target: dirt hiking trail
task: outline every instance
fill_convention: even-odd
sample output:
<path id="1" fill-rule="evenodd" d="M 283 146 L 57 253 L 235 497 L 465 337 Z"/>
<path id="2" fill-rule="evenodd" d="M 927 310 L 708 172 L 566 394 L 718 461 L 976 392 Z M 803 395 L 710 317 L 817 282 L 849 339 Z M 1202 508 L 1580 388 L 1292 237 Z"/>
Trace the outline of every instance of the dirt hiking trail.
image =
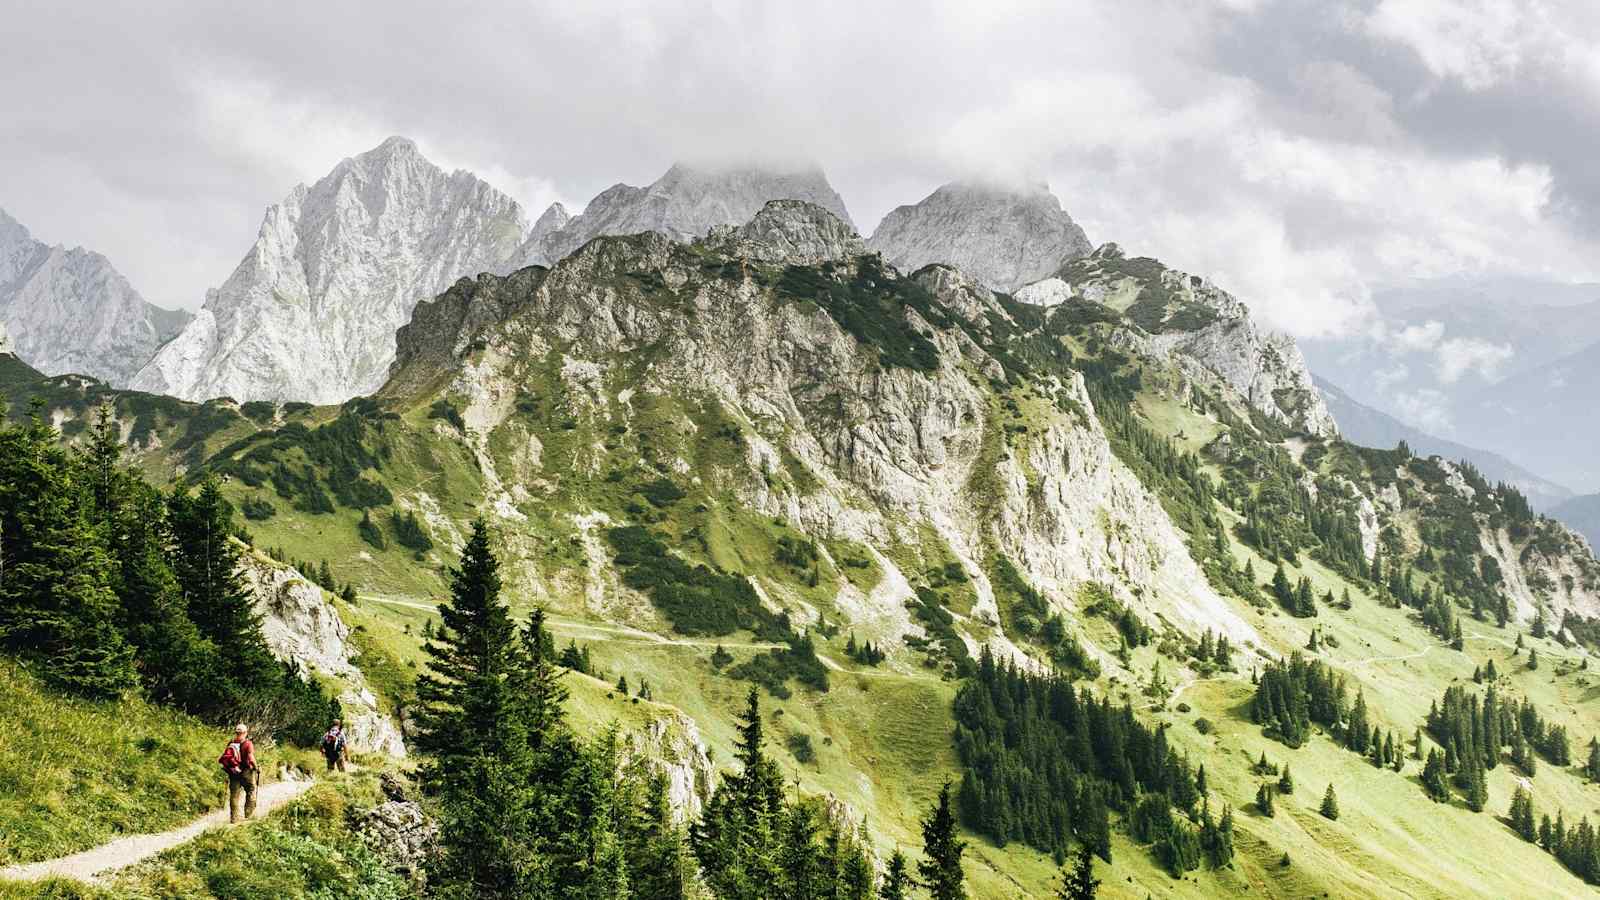
<path id="1" fill-rule="evenodd" d="M 123 837 L 94 848 L 60 858 L 0 868 L 0 880 L 34 880 L 55 877 L 90 881 L 96 877 L 122 869 L 192 840 L 208 829 L 228 825 L 228 811 L 225 807 L 209 813 L 181 827 L 161 833 Z M 282 780 L 264 784 L 257 790 L 257 807 L 252 821 L 258 821 L 270 812 L 302 794 L 316 782 L 311 777 L 298 780 Z"/>

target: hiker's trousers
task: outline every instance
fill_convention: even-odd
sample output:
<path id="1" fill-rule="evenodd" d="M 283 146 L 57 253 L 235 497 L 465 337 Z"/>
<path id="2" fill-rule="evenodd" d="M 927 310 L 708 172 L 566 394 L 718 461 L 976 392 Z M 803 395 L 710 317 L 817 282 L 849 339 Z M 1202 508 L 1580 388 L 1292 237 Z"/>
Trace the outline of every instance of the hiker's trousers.
<path id="1" fill-rule="evenodd" d="M 229 802 L 230 822 L 237 823 L 241 820 L 241 798 L 243 801 L 242 818 L 247 819 L 253 816 L 256 808 L 256 795 L 259 778 L 259 770 L 252 770 L 237 774 L 229 773 Z"/>

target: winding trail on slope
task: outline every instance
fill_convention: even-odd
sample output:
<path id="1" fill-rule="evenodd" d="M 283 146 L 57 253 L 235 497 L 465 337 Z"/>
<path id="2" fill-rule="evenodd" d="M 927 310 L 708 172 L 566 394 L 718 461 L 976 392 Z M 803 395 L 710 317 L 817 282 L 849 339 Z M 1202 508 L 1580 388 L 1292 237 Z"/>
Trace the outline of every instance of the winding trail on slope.
<path id="1" fill-rule="evenodd" d="M 0 880 L 28 881 L 54 877 L 89 881 L 135 864 L 194 839 L 207 830 L 228 825 L 228 811 L 225 807 L 204 815 L 188 824 L 165 832 L 129 836 L 68 856 L 0 869 Z M 251 821 L 258 821 L 268 813 L 299 796 L 316 782 L 310 778 L 296 781 L 282 780 L 263 785 L 258 789 L 256 815 Z"/>
<path id="2" fill-rule="evenodd" d="M 548 615 L 545 620 L 552 630 L 573 633 L 588 640 L 656 646 L 672 646 L 713 648 L 718 646 L 736 649 L 785 649 L 788 644 L 769 642 L 748 642 L 671 638 L 627 626 L 604 625 L 576 621 Z M 897 678 L 915 680 L 934 680 L 934 676 L 888 671 L 849 670 L 830 657 L 818 654 L 818 658 L 827 669 L 843 674 L 882 678 Z M 438 606 L 368 594 L 358 599 L 435 612 Z"/>

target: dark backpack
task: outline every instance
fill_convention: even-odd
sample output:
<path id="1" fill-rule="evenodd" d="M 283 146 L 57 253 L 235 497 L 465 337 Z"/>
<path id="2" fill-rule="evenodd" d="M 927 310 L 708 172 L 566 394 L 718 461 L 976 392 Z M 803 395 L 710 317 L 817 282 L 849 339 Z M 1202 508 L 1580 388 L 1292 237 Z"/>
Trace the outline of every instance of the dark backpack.
<path id="1" fill-rule="evenodd" d="M 230 741 L 217 761 L 228 774 L 237 775 L 242 773 L 243 759 L 242 745 L 236 741 Z"/>
<path id="2" fill-rule="evenodd" d="M 322 742 L 322 748 L 325 754 L 330 755 L 336 755 L 342 752 L 345 744 L 345 738 L 342 730 L 336 733 L 330 729 L 324 736 Z"/>

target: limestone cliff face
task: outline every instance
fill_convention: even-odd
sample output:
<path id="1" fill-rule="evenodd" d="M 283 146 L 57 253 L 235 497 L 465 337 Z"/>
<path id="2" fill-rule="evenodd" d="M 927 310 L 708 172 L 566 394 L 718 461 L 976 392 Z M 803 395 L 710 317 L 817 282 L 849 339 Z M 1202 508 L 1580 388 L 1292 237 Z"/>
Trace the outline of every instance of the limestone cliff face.
<path id="1" fill-rule="evenodd" d="M 715 788 L 716 773 L 695 722 L 675 709 L 668 709 L 643 727 L 622 734 L 622 762 L 624 766 L 645 766 L 649 771 L 665 775 L 667 782 L 667 798 L 679 824 L 688 824 L 697 819 Z"/>
<path id="2" fill-rule="evenodd" d="M 49 246 L 33 238 L 27 229 L 0 209 L 0 319 L 13 337 L 12 352 L 45 374 L 84 374 L 124 387 L 136 371 L 191 318 L 191 313 L 162 309 L 146 302 L 103 255 L 80 247 Z"/>
<path id="3" fill-rule="evenodd" d="M 1078 588 L 1088 580 L 1104 582 L 1151 621 L 1192 633 L 1214 628 L 1246 647 L 1256 633 L 1214 593 L 1156 498 L 1113 454 L 1080 377 L 1042 379 L 1028 387 L 1005 387 L 1007 368 L 994 354 L 1017 323 L 996 295 L 953 268 L 930 267 L 910 282 L 867 257 L 841 257 L 856 246 L 841 223 L 799 206 L 774 203 L 745 230 L 718 233 L 692 248 L 655 233 L 593 241 L 547 271 L 464 282 L 401 332 L 395 386 L 427 384 L 430 372 L 452 372 L 442 392 L 465 406 L 464 418 L 493 445 L 497 428 L 513 433 L 516 392 L 557 359 L 561 393 L 575 416 L 593 422 L 629 421 L 644 397 L 712 401 L 746 429 L 743 470 L 716 473 L 750 508 L 797 523 L 813 535 L 846 537 L 886 551 L 933 533 L 969 572 L 977 597 L 970 630 L 1006 654 L 1017 651 L 1003 631 L 978 626 L 999 616 L 988 573 L 997 554 L 1010 558 L 1064 613 L 1075 616 Z M 838 279 L 931 296 L 933 306 L 903 308 L 894 325 L 931 342 L 937 360 L 923 369 L 883 363 L 880 348 L 856 337 L 817 304 L 782 291 L 782 262 L 829 260 Z M 879 558 L 890 573 L 872 595 L 857 599 L 859 615 L 899 635 L 916 631 L 903 611 L 912 581 L 884 553 Z M 515 480 L 535 504 L 559 476 L 524 458 L 516 477 L 505 464 L 484 477 L 506 487 Z M 1008 428 L 1007 397 L 1026 406 L 1030 423 L 1023 432 Z M 808 488 L 762 476 L 796 463 Z M 466 314 L 484 309 L 474 328 Z"/>
<path id="4" fill-rule="evenodd" d="M 293 664 L 305 677 L 316 675 L 331 679 L 343 686 L 337 697 L 344 711 L 346 731 L 352 748 L 402 757 L 407 754 L 403 739 L 395 721 L 381 711 L 356 661 L 358 653 L 349 643 L 349 629 L 320 587 L 309 581 L 294 568 L 248 552 L 244 555 L 241 571 L 254 596 L 256 611 L 262 616 L 263 630 L 269 648 L 277 659 Z"/>
<path id="5" fill-rule="evenodd" d="M 267 211 L 255 244 L 223 286 L 209 293 L 198 316 L 133 377 L 134 388 L 198 401 L 225 395 L 235 399 L 334 403 L 376 390 L 384 381 L 394 355 L 394 331 L 408 321 L 416 303 L 445 289 L 458 278 L 485 271 L 508 272 L 528 229 L 519 204 L 464 170 L 448 174 L 424 158 L 410 140 L 393 137 L 372 150 L 341 162 L 331 173 L 310 186 L 301 185 Z"/>
<path id="6" fill-rule="evenodd" d="M 1173 361 L 1206 387 L 1224 385 L 1262 414 L 1317 437 L 1335 437 L 1338 428 L 1314 383 L 1303 356 L 1291 337 L 1263 329 L 1255 323 L 1244 303 L 1201 277 L 1171 269 L 1150 258 L 1128 258 L 1116 244 L 1106 244 L 1087 257 L 1070 262 L 1055 277 L 1020 295 L 1018 299 L 1051 304 L 1064 302 L 1088 304 L 1122 314 L 1131 326 L 1116 337 L 1125 348 L 1142 356 Z"/>

